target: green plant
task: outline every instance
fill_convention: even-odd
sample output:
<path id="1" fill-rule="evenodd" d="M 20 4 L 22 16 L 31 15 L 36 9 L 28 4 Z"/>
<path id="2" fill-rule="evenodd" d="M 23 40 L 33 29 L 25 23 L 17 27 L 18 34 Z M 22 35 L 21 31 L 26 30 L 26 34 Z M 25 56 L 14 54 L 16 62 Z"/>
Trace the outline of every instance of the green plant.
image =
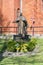
<path id="1" fill-rule="evenodd" d="M 29 51 L 35 50 L 34 49 L 37 43 L 37 39 L 36 38 L 32 38 L 28 44 L 27 48 L 28 50 Z"/>
<path id="2" fill-rule="evenodd" d="M 9 40 L 7 46 L 7 50 L 13 52 L 17 51 L 20 52 L 25 52 L 34 50 L 35 47 L 37 43 L 37 39 L 35 38 L 33 38 L 29 41 L 25 42 L 22 40 L 21 40 L 18 42 L 17 42 L 13 40 Z"/>
<path id="3" fill-rule="evenodd" d="M 23 52 L 27 52 L 28 51 L 27 48 L 28 44 L 25 44 L 25 43 L 21 45 L 21 50 L 19 51 Z"/>
<path id="4" fill-rule="evenodd" d="M 7 44 L 7 51 L 14 52 L 16 51 L 16 45 L 15 47 L 16 41 L 12 40 L 9 40 Z"/>
<path id="5" fill-rule="evenodd" d="M 0 39 L 0 52 L 4 52 L 6 48 L 6 44 L 4 39 Z"/>
<path id="6" fill-rule="evenodd" d="M 28 44 L 22 40 L 18 42 L 17 42 L 16 46 L 17 44 L 16 49 L 20 52 L 27 52 L 28 51 L 27 48 Z"/>

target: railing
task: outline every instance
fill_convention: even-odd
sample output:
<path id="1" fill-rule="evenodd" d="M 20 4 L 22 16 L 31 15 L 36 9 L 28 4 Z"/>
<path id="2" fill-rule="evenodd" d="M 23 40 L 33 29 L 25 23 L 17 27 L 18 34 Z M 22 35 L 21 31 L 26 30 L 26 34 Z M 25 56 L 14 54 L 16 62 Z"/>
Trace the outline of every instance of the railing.
<path id="1" fill-rule="evenodd" d="M 33 26 L 35 27 L 31 26 L 33 27 L 28 27 L 28 32 L 27 30 L 28 34 L 30 31 L 34 37 L 35 32 L 36 34 L 38 31 L 40 35 L 40 32 L 43 34 L 43 26 Z M 0 27 L 0 34 L 3 34 L 5 32 L 15 32 L 17 35 L 18 31 L 18 27 Z M 16 31 L 14 30 L 15 31 L 9 30 L 11 31 L 7 30 L 2 30 L 5 29 L 9 29 L 7 28 L 12 29 L 12 28 L 16 29 Z M 29 31 L 29 29 L 30 29 L 30 30 Z M 35 31 L 35 29 L 36 29 L 36 30 Z M 38 29 L 38 30 L 37 31 L 37 29 Z M 40 29 L 41 29 L 42 30 L 40 30 Z"/>
<path id="2" fill-rule="evenodd" d="M 34 37 L 35 32 L 36 33 L 41 35 L 42 33 L 43 35 L 43 26 L 32 26 L 31 28 L 30 26 L 30 31 L 27 32 L 31 32 Z M 35 31 L 35 29 L 36 29 L 36 30 Z"/>
<path id="3" fill-rule="evenodd" d="M 0 27 L 0 34 L 1 34 L 5 32 L 16 32 L 16 33 L 16 35 L 18 31 L 18 27 Z M 11 31 L 7 30 L 9 28 L 10 29 L 14 28 L 15 29 L 16 29 L 16 31 L 14 30 L 15 31 L 9 30 Z M 4 30 L 5 28 L 6 30 Z"/>

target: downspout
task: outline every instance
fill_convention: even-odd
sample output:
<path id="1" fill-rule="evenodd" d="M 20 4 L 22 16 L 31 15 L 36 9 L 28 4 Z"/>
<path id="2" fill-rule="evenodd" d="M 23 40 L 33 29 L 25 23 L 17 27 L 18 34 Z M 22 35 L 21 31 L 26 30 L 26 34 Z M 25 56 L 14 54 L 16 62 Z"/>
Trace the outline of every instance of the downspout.
<path id="1" fill-rule="evenodd" d="M 22 0 L 20 0 L 20 13 L 22 13 Z"/>

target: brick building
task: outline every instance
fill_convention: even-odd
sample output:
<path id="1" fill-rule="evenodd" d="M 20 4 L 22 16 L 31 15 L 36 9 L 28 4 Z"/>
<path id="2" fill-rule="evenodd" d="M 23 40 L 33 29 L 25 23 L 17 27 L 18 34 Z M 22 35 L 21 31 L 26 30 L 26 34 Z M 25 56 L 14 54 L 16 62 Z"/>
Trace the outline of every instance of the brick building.
<path id="1" fill-rule="evenodd" d="M 23 17 L 24 15 L 26 19 L 29 26 L 30 27 L 26 30 L 31 32 L 28 32 L 28 34 L 32 34 L 33 32 L 33 31 L 37 31 L 39 32 L 34 32 L 35 34 L 43 34 L 43 0 L 0 0 L 0 26 L 5 27 L 15 27 L 13 26 L 17 27 L 17 23 L 13 23 L 13 21 L 15 21 L 17 17 L 17 8 L 20 8 L 23 14 Z M 3 32 L 6 33 L 12 33 L 16 34 L 15 30 L 16 32 L 16 28 L 4 28 L 1 30 L 6 31 L 10 30 L 9 31 L 9 32 Z M 32 26 L 38 27 L 39 28 L 34 28 L 34 30 L 33 30 Z M 34 20 L 35 23 L 33 23 Z M 13 32 L 10 32 L 11 30 Z"/>

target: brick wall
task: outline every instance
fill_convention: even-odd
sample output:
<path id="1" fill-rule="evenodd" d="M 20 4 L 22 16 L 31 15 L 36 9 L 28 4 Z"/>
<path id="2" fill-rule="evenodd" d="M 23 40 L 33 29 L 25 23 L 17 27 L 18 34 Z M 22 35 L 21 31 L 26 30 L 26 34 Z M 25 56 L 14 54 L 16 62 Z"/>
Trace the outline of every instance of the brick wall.
<path id="1" fill-rule="evenodd" d="M 29 28 L 32 26 L 33 26 L 33 21 L 35 21 L 34 26 L 43 26 L 43 12 L 42 7 L 43 3 L 42 0 L 22 0 L 22 6 L 23 16 L 25 16 L 28 24 Z M 2 10 L 3 18 L 3 22 L 0 22 L 4 25 L 2 26 L 13 26 L 13 27 L 18 25 L 16 24 L 14 24 L 13 21 L 15 21 L 17 16 L 17 8 L 21 7 L 20 6 L 20 0 L 5 0 L 0 0 L 0 4 L 1 2 L 2 1 L 2 5 L 1 3 L 0 6 L 0 10 Z M 43 31 L 43 28 L 35 28 L 35 31 Z M 13 30 L 11 31 L 17 30 L 13 28 L 11 29 L 3 29 L 6 30 Z M 43 32 L 36 32 L 36 34 L 43 34 Z M 32 29 L 28 29 L 26 30 L 28 31 L 32 31 Z M 29 32 L 29 33 L 33 34 L 30 32 Z"/>
<path id="2" fill-rule="evenodd" d="M 12 22 L 15 21 L 17 13 L 16 15 L 17 11 L 18 6 L 19 8 L 19 0 L 0 0 L 0 3 L 3 3 L 1 4 L 0 5 L 0 10 L 3 16 L 3 20 L 4 21 L 0 22 L 2 25 L 2 26 L 7 27 L 13 27 L 17 25 Z M 3 28 L 4 31 L 7 31 L 8 31 L 8 30 L 13 32 L 13 31 L 17 29 L 11 28 L 12 29 L 8 28 Z M 4 33 L 5 33 L 6 32 L 4 32 Z M 10 31 L 10 33 L 11 33 L 11 32 Z"/>
<path id="3" fill-rule="evenodd" d="M 29 27 L 33 26 L 33 21 L 35 21 L 34 27 L 35 26 L 43 26 L 43 10 L 41 9 L 42 5 L 42 0 L 29 0 L 31 1 L 27 0 L 22 0 L 23 2 L 22 9 L 23 7 L 23 15 L 26 17 L 27 21 L 28 25 L 29 23 Z M 33 30 L 38 31 L 43 31 L 43 28 L 36 28 Z M 35 32 L 38 34 L 43 34 L 43 32 Z M 28 30 L 32 31 L 32 29 L 30 30 L 29 28 Z M 25 5 L 25 6 L 24 7 L 24 5 Z"/>

